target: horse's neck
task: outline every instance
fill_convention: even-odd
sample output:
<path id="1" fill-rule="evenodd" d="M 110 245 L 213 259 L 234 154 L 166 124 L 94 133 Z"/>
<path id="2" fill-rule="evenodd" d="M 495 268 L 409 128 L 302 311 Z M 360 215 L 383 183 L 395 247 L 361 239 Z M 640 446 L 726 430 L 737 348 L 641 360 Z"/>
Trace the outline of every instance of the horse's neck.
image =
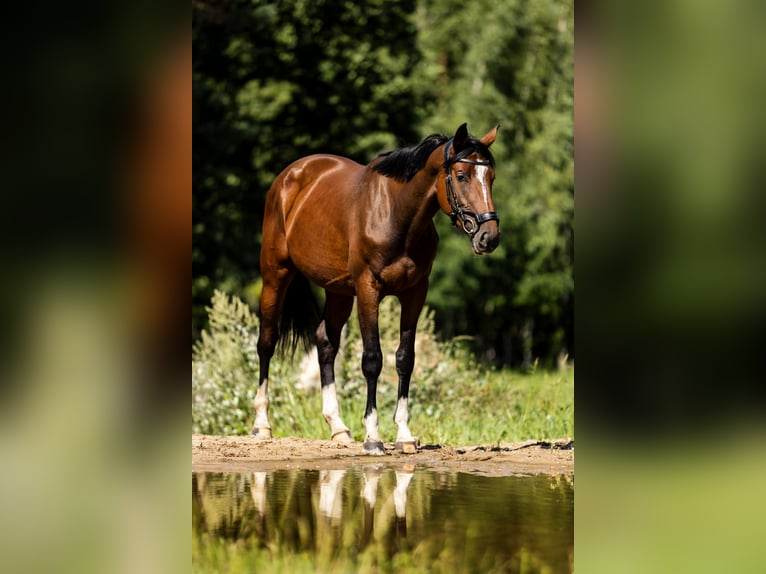
<path id="1" fill-rule="evenodd" d="M 433 218 L 438 211 L 439 207 L 436 195 L 436 183 L 438 172 L 427 165 L 424 169 L 417 173 L 413 178 L 402 186 L 394 205 L 394 211 L 393 224 L 401 231 L 417 234 L 430 228 Z"/>

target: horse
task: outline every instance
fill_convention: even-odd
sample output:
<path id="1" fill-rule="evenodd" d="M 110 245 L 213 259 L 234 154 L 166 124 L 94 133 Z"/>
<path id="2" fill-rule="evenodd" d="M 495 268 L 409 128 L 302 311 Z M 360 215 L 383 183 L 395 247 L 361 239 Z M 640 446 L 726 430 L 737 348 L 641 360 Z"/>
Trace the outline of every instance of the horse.
<path id="1" fill-rule="evenodd" d="M 440 209 L 469 237 L 475 255 L 490 254 L 499 244 L 499 217 L 494 208 L 491 192 L 495 174 L 493 157 L 489 149 L 496 138 L 499 125 L 480 138 L 470 136 L 464 122 L 451 137 L 434 133 L 419 144 L 379 155 L 366 166 L 340 156 L 325 154 L 311 155 L 294 161 L 275 178 L 268 192 L 265 204 L 260 262 L 262 289 L 260 300 L 260 329 L 257 348 L 260 363 L 259 384 L 253 403 L 256 418 L 251 434 L 268 440 L 272 435 L 268 415 L 269 365 L 282 331 L 292 337 L 294 351 L 298 340 L 307 344 L 314 334 L 320 368 L 322 410 L 332 440 L 344 443 L 355 442 L 340 415 L 336 393 L 334 365 L 343 327 L 350 316 L 355 296 L 363 347 L 361 364 L 367 387 L 367 401 L 362 421 L 365 428 L 364 451 L 371 454 L 385 454 L 379 433 L 375 389 L 383 366 L 378 327 L 378 307 L 384 296 L 395 295 L 401 303 L 400 342 L 396 355 L 398 394 L 393 418 L 397 426 L 396 447 L 411 453 L 417 450 L 417 441 L 409 430 L 408 393 L 414 364 L 416 326 L 427 295 L 430 274 L 437 251 L 438 237 L 433 220 Z M 325 290 L 324 311 L 312 323 L 306 312 L 306 302 L 314 298 L 308 280 Z"/>

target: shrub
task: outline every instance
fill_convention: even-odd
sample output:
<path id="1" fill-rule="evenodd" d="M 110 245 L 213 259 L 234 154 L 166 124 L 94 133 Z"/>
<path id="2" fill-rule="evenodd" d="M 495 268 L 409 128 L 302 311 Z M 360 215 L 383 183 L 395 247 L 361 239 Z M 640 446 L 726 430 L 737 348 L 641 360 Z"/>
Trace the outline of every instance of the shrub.
<path id="1" fill-rule="evenodd" d="M 258 357 L 256 349 L 259 321 L 240 298 L 216 291 L 208 308 L 209 329 L 202 332 L 200 340 L 192 347 L 192 429 L 194 433 L 215 434 L 248 434 L 253 423 L 252 403 L 258 384 Z M 461 340 L 440 342 L 435 335 L 433 311 L 427 308 L 421 313 L 416 340 L 416 361 L 410 393 L 410 413 L 414 416 L 440 417 L 444 411 L 445 397 L 454 395 L 456 386 L 477 381 L 477 374 L 483 373 Z M 324 437 L 327 433 L 321 413 L 321 399 L 315 389 L 296 389 L 295 384 L 299 377 L 300 359 L 277 355 L 270 364 L 270 417 L 276 435 L 286 433 L 299 436 Z M 339 400 L 344 418 L 354 432 L 353 416 L 361 418 L 366 392 L 366 386 L 361 367 L 362 339 L 354 313 L 345 328 L 336 366 L 336 372 Z M 398 380 L 395 367 L 395 353 L 399 343 L 399 302 L 390 296 L 381 303 L 379 315 L 379 326 L 384 365 L 378 385 L 378 409 L 381 414 L 381 432 L 389 432 L 384 427 L 394 425 L 390 419 L 396 403 Z"/>
<path id="2" fill-rule="evenodd" d="M 202 331 L 200 340 L 194 344 L 192 354 L 192 428 L 194 433 L 215 434 L 243 434 L 248 431 L 247 424 L 250 417 L 258 379 L 258 358 L 256 349 L 258 321 L 246 304 L 236 297 L 229 298 L 223 293 L 216 290 L 212 299 L 212 307 L 206 307 L 209 319 L 209 330 Z"/>

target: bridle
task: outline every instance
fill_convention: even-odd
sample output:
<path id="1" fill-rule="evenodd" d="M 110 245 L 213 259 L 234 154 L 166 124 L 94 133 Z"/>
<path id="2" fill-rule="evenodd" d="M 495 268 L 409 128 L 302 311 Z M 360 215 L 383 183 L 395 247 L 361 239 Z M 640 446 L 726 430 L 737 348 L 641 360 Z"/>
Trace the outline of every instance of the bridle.
<path id="1" fill-rule="evenodd" d="M 449 151 L 453 140 L 451 138 L 446 144 L 444 150 L 444 165 L 446 176 L 446 190 L 447 198 L 451 211 L 449 215 L 453 226 L 456 226 L 457 219 L 460 218 L 463 230 L 473 239 L 480 227 L 485 222 L 493 220 L 499 222 L 499 215 L 494 211 L 486 212 L 478 215 L 471 211 L 462 209 L 453 186 L 452 177 L 450 166 L 456 163 L 467 163 L 475 165 L 491 165 L 489 161 L 480 161 L 465 159 L 449 159 Z"/>

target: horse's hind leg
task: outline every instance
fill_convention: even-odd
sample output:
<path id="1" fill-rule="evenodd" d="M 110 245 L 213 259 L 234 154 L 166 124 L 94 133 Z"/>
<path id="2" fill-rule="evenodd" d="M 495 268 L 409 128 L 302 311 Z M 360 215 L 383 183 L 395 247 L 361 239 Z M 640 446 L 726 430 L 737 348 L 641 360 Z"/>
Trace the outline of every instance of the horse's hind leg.
<path id="1" fill-rule="evenodd" d="M 341 419 L 337 400 L 334 367 L 334 362 L 339 348 L 342 328 L 349 316 L 353 305 L 353 297 L 339 295 L 328 292 L 322 319 L 316 333 L 316 337 L 322 389 L 322 413 L 330 427 L 332 439 L 339 442 L 354 442 L 348 428 Z"/>
<path id="2" fill-rule="evenodd" d="M 288 286 L 294 274 L 292 270 L 285 268 L 271 268 L 268 273 L 264 273 L 260 305 L 261 318 L 259 335 L 257 346 L 260 368 L 259 385 L 257 393 L 253 403 L 255 414 L 255 422 L 251 433 L 260 438 L 271 438 L 271 428 L 268 417 L 269 400 L 268 395 L 268 382 L 270 361 L 274 353 L 279 336 L 278 323 Z"/>

